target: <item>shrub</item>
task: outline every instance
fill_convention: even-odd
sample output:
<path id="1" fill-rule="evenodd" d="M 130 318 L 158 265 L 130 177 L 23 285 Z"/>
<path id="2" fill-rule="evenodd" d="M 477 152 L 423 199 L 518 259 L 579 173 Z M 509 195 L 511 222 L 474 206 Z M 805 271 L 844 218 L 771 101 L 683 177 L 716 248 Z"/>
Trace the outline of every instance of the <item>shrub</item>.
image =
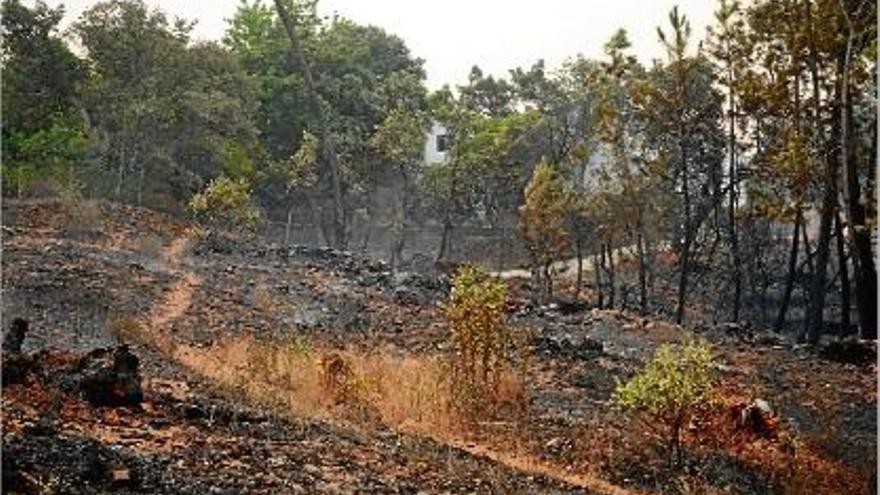
<path id="1" fill-rule="evenodd" d="M 641 412 L 651 422 L 667 430 L 661 435 L 666 437 L 668 460 L 671 465 L 674 459 L 677 465 L 681 465 L 682 456 L 680 436 L 682 430 L 697 409 L 708 402 L 713 380 L 712 374 L 713 364 L 709 346 L 704 342 L 695 342 L 691 341 L 682 347 L 675 348 L 667 344 L 661 345 L 643 370 L 623 385 L 618 385 L 616 392 L 616 400 L 623 407 Z"/>
<path id="2" fill-rule="evenodd" d="M 494 409 L 501 395 L 508 395 L 502 389 L 510 389 L 509 381 L 503 384 L 501 380 L 513 370 L 524 371 L 525 341 L 521 333 L 505 325 L 506 285 L 474 267 L 465 265 L 457 270 L 449 303 L 445 306 L 445 315 L 450 327 L 452 395 L 453 407 L 469 416 L 488 407 Z"/>
<path id="3" fill-rule="evenodd" d="M 249 232 L 253 232 L 261 221 L 261 215 L 258 209 L 253 205 L 249 183 L 244 179 L 234 179 L 224 176 L 220 176 L 209 183 L 205 190 L 193 196 L 189 203 L 188 207 L 198 221 L 212 228 L 220 227 Z"/>

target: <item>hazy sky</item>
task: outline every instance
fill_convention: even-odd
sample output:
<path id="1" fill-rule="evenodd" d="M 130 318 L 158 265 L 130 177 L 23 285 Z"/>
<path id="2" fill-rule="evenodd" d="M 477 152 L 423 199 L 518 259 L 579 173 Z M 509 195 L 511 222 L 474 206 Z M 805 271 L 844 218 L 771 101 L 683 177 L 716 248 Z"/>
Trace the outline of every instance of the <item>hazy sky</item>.
<path id="1" fill-rule="evenodd" d="M 435 89 L 445 83 L 458 84 L 465 82 L 471 67 L 477 63 L 485 73 L 506 76 L 507 70 L 519 66 L 527 67 L 542 57 L 550 68 L 555 68 L 566 59 L 580 53 L 590 57 L 601 57 L 603 44 L 618 27 L 628 30 L 635 54 L 645 63 L 663 54 L 656 36 L 656 26 L 667 24 L 667 12 L 676 4 L 690 18 L 696 40 L 702 38 L 716 4 L 713 0 L 545 0 L 538 1 L 437 0 L 319 0 L 319 11 L 326 15 L 336 13 L 360 23 L 377 25 L 401 37 L 415 56 L 424 59 L 430 88 Z M 222 37 L 228 19 L 233 15 L 240 0 L 146 0 L 147 4 L 159 7 L 170 14 L 197 20 L 194 36 L 199 39 L 218 39 Z M 49 5 L 66 4 L 69 23 L 95 0 L 48 0 Z"/>

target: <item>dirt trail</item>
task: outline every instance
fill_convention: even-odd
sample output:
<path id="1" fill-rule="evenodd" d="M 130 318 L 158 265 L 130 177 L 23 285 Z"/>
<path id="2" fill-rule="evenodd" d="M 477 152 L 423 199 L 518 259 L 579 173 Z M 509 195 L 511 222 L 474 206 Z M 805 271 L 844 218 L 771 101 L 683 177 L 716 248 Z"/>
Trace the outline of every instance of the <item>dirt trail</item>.
<path id="1" fill-rule="evenodd" d="M 181 266 L 181 258 L 191 239 L 191 234 L 187 232 L 173 240 L 160 254 L 164 269 L 178 278 L 159 303 L 153 306 L 142 320 L 143 328 L 142 337 L 160 350 L 169 355 L 173 355 L 176 349 L 180 344 L 173 341 L 171 323 L 183 316 L 192 303 L 193 295 L 202 282 L 197 275 Z"/>
<path id="2" fill-rule="evenodd" d="M 239 373 L 245 373 L 248 365 L 248 338 L 222 339 L 208 347 L 198 347 L 174 338 L 172 326 L 175 321 L 183 316 L 192 304 L 194 294 L 202 284 L 202 278 L 186 268 L 182 262 L 182 258 L 191 240 L 191 232 L 174 239 L 162 252 L 161 258 L 167 270 L 178 278 L 159 303 L 154 306 L 145 317 L 144 328 L 149 330 L 143 336 L 154 346 L 178 363 L 201 376 L 221 382 Z M 464 444 L 452 441 L 447 443 L 473 455 L 484 457 L 518 471 L 540 475 L 595 492 L 610 495 L 636 495 L 640 493 L 620 487 L 590 475 L 570 473 L 558 466 L 551 465 L 538 460 L 497 451 L 480 445 Z"/>

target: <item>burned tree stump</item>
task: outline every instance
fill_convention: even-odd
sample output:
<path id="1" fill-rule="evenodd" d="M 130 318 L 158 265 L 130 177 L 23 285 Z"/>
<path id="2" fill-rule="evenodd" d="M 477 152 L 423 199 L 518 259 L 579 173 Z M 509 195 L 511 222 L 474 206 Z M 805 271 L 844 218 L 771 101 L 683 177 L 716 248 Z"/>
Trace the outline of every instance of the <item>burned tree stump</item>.
<path id="1" fill-rule="evenodd" d="M 131 353 L 127 345 L 122 345 L 114 349 L 97 349 L 82 357 L 79 362 L 77 368 L 80 375 L 79 386 L 81 392 L 87 400 L 93 404 L 101 406 L 131 406 L 140 404 L 143 398 L 138 357 Z"/>
<path id="2" fill-rule="evenodd" d="M 21 318 L 15 318 L 12 322 L 9 329 L 5 335 L 3 340 L 2 349 L 5 354 L 17 354 L 21 353 L 23 342 L 26 335 L 29 330 L 29 325 L 28 321 Z"/>

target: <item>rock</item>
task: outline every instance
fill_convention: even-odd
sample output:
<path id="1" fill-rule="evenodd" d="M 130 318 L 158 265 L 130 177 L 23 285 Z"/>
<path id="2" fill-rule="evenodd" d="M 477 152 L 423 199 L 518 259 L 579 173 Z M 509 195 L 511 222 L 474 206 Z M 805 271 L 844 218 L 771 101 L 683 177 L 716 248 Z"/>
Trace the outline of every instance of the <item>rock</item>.
<path id="1" fill-rule="evenodd" d="M 831 342 L 820 349 L 818 353 L 821 358 L 831 361 L 859 366 L 868 366 L 877 362 L 876 348 L 874 344 L 864 341 L 852 339 Z"/>
<path id="2" fill-rule="evenodd" d="M 15 318 L 12 322 L 9 329 L 5 335 L 3 340 L 2 349 L 7 355 L 20 353 L 24 339 L 29 329 L 29 325 L 28 321 L 21 318 Z"/>
<path id="3" fill-rule="evenodd" d="M 534 339 L 532 345 L 536 351 L 543 352 L 554 355 L 559 355 L 573 358 L 586 360 L 594 358 L 604 354 L 604 343 L 586 336 L 577 339 L 569 333 L 565 332 L 555 334 L 545 331 Z"/>
<path id="4" fill-rule="evenodd" d="M 2 361 L 2 383 L 4 387 L 8 385 L 23 383 L 27 375 L 36 370 L 36 362 L 32 356 L 21 354 L 12 354 L 8 355 L 4 355 Z"/>
<path id="5" fill-rule="evenodd" d="M 122 345 L 112 350 L 103 348 L 94 350 L 81 358 L 77 367 L 80 374 L 79 387 L 85 398 L 95 405 L 110 406 L 132 406 L 140 404 L 143 398 L 139 368 L 139 359 L 129 349 L 127 345 Z"/>
<path id="6" fill-rule="evenodd" d="M 765 438 L 771 438 L 775 436 L 778 422 L 776 415 L 769 403 L 763 399 L 758 398 L 747 404 L 739 404 L 734 407 L 734 411 L 736 415 L 737 428 Z"/>
<path id="7" fill-rule="evenodd" d="M 576 301 L 558 300 L 556 310 L 563 315 L 568 315 L 580 313 L 587 309 L 587 304 L 583 301 Z"/>
<path id="8" fill-rule="evenodd" d="M 555 455 L 558 455 L 570 449 L 571 447 L 571 440 L 565 439 L 558 437 L 554 437 L 545 443 L 544 450 Z"/>

